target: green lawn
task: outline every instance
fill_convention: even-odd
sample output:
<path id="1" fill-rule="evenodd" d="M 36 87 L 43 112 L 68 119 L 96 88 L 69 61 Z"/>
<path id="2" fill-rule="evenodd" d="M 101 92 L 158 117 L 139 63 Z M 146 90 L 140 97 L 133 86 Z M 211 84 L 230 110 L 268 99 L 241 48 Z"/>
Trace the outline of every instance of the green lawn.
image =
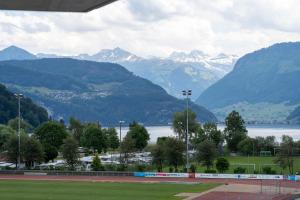
<path id="1" fill-rule="evenodd" d="M 0 199 L 7 200 L 131 200 L 135 199 L 152 200 L 168 200 L 179 199 L 178 197 L 174 197 L 175 194 L 186 192 L 193 192 L 197 193 L 202 192 L 217 186 L 219 184 L 187 184 L 165 183 L 158 184 L 124 183 L 103 183 L 81 182 L 62 182 L 40 181 L 0 181 Z"/>
<path id="2" fill-rule="evenodd" d="M 238 167 L 237 163 L 238 164 L 255 164 L 255 170 L 259 172 L 260 171 L 262 167 L 267 166 L 271 167 L 272 169 L 276 170 L 277 174 L 281 174 L 283 172 L 283 174 L 288 175 L 288 169 L 282 171 L 282 169 L 278 166 L 274 165 L 273 159 L 274 161 L 275 157 L 254 157 L 250 156 L 249 158 L 246 156 L 227 156 L 229 157 L 224 157 L 229 161 L 230 165 L 230 169 L 225 173 L 233 173 L 234 169 Z M 300 157 L 295 157 L 294 160 L 294 172 L 299 172 L 300 174 Z M 239 165 L 242 167 L 243 167 L 247 169 L 247 173 L 254 173 L 254 169 L 253 165 L 251 166 L 247 165 Z M 204 172 L 206 168 L 202 167 L 200 164 L 194 163 L 197 167 L 197 171 L 198 173 L 202 173 Z M 169 171 L 169 167 L 164 167 L 163 171 L 167 172 Z M 178 169 L 183 169 L 183 166 Z"/>
<path id="3" fill-rule="evenodd" d="M 267 166 L 272 167 L 272 169 L 275 169 L 277 173 L 279 173 L 283 172 L 284 174 L 288 174 L 288 170 L 287 169 L 283 171 L 282 170 L 279 166 L 274 165 L 273 159 L 274 161 L 275 157 L 251 157 L 251 155 L 248 159 L 248 157 L 237 156 L 239 157 L 226 157 L 226 159 L 228 159 L 231 164 L 231 166 L 229 172 L 232 173 L 233 173 L 233 169 L 237 167 L 237 165 L 233 165 L 235 162 L 235 164 L 239 163 L 246 164 L 250 163 L 251 164 L 255 164 L 255 167 L 257 171 L 261 170 L 262 167 Z M 300 157 L 295 157 L 294 160 L 294 171 L 296 172 L 300 172 Z M 249 173 L 253 173 L 253 166 L 242 166 L 248 169 Z"/>

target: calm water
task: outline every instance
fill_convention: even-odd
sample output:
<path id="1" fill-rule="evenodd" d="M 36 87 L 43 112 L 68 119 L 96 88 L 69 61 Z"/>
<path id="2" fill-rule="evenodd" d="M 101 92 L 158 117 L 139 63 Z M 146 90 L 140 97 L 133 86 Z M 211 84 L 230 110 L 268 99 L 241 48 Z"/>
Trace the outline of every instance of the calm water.
<path id="1" fill-rule="evenodd" d="M 287 135 L 291 136 L 296 140 L 300 140 L 300 126 L 279 125 L 247 125 L 248 135 L 252 137 L 259 136 L 274 136 L 276 137 L 278 141 L 280 141 L 282 135 Z M 157 138 L 159 137 L 166 136 L 175 136 L 174 132 L 173 131 L 170 126 L 154 126 L 150 127 L 147 127 L 147 129 L 150 134 L 150 139 L 151 143 L 155 143 Z M 122 135 L 125 135 L 128 130 L 128 127 L 123 127 L 122 130 Z M 219 125 L 218 128 L 222 130 L 224 129 L 224 125 Z"/>

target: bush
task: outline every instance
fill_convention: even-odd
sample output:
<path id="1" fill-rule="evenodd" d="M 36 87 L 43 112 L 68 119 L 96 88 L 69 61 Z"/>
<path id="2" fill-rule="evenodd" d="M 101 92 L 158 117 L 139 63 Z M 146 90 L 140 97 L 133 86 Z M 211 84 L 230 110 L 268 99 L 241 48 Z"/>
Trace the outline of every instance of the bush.
<path id="1" fill-rule="evenodd" d="M 266 167 L 268 166 L 262 168 L 262 173 L 265 174 L 276 174 L 276 171 L 274 170 L 270 167 Z"/>
<path id="2" fill-rule="evenodd" d="M 214 174 L 218 172 L 217 171 L 213 169 L 207 169 L 203 172 L 206 173 Z"/>
<path id="3" fill-rule="evenodd" d="M 104 171 L 105 169 L 103 165 L 102 166 L 101 161 L 97 153 L 96 155 L 93 159 L 91 166 L 92 170 L 95 171 Z"/>
<path id="4" fill-rule="evenodd" d="M 145 172 L 146 171 L 146 167 L 148 166 L 144 165 L 136 165 L 135 167 L 138 172 Z"/>
<path id="5" fill-rule="evenodd" d="M 126 171 L 128 167 L 126 166 L 128 165 L 122 164 L 117 166 L 117 171 Z"/>
<path id="6" fill-rule="evenodd" d="M 108 171 L 117 171 L 117 166 L 112 164 L 107 164 L 109 165 L 105 165 L 105 170 Z"/>
<path id="7" fill-rule="evenodd" d="M 223 173 L 228 170 L 230 165 L 227 159 L 223 158 L 218 158 L 216 162 L 216 167 L 219 172 L 219 173 Z"/>
<path id="8" fill-rule="evenodd" d="M 246 172 L 246 168 L 240 167 L 238 167 L 234 169 L 234 173 L 237 174 L 244 174 Z"/>
<path id="9" fill-rule="evenodd" d="M 190 167 L 189 172 L 192 173 L 196 173 L 196 166 L 192 164 Z"/>
<path id="10" fill-rule="evenodd" d="M 169 173 L 173 173 L 174 172 L 174 168 L 173 167 L 169 167 Z"/>

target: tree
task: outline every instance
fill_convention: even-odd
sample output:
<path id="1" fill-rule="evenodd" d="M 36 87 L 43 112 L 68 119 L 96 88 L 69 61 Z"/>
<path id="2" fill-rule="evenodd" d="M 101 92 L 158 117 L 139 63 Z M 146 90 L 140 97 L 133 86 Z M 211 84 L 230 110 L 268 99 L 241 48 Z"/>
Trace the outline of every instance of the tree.
<path id="1" fill-rule="evenodd" d="M 101 153 L 102 151 L 106 151 L 107 147 L 107 140 L 106 136 L 98 125 L 94 124 L 90 124 L 85 128 L 83 137 L 82 138 L 82 142 L 83 146 L 93 150 L 95 152 Z"/>
<path id="2" fill-rule="evenodd" d="M 222 158 L 218 158 L 216 162 L 216 169 L 221 173 L 223 173 L 228 170 L 230 165 L 227 159 L 220 157 Z"/>
<path id="3" fill-rule="evenodd" d="M 205 123 L 203 127 L 204 134 L 206 135 L 207 139 L 214 142 L 217 148 L 220 144 L 221 144 L 223 140 L 222 131 L 221 131 L 217 129 L 217 125 L 214 123 Z"/>
<path id="4" fill-rule="evenodd" d="M 264 137 L 259 136 L 255 138 L 254 137 L 253 142 L 255 152 L 253 153 L 259 154 L 259 152 L 264 151 L 268 151 L 274 154 L 274 151 L 273 151 L 276 146 L 279 146 L 276 141 L 276 138 L 274 136 L 270 136 Z"/>
<path id="5" fill-rule="evenodd" d="M 12 134 L 16 134 L 14 130 L 8 126 L 2 125 L 0 125 L 0 152 L 4 150 L 4 145 L 9 139 Z"/>
<path id="6" fill-rule="evenodd" d="M 82 136 L 83 136 L 84 126 L 80 121 L 72 117 L 71 117 L 69 121 L 69 129 L 72 133 L 74 138 L 75 138 L 78 143 L 79 144 L 80 144 Z"/>
<path id="7" fill-rule="evenodd" d="M 188 111 L 186 110 L 183 112 L 176 112 L 173 117 L 173 119 L 172 128 L 173 128 L 175 133 L 177 133 L 178 137 L 182 140 L 186 139 L 185 138 L 187 127 L 187 112 L 188 114 L 189 124 L 189 137 L 192 138 L 193 138 L 201 126 L 200 125 L 197 120 L 197 114 L 190 109 Z"/>
<path id="8" fill-rule="evenodd" d="M 96 153 L 95 157 L 94 157 L 92 162 L 91 167 L 93 171 L 102 171 L 104 169 L 102 165 L 101 166 L 101 161 L 98 154 Z"/>
<path id="9" fill-rule="evenodd" d="M 152 162 L 157 168 L 158 172 L 161 172 L 163 168 L 163 165 L 165 161 L 165 153 L 166 139 L 168 138 L 164 137 L 162 138 L 158 138 L 157 141 L 156 145 L 154 147 L 151 152 L 151 154 L 153 158 Z"/>
<path id="10" fill-rule="evenodd" d="M 282 137 L 282 141 L 280 145 L 280 149 L 279 153 L 277 153 L 276 158 L 274 161 L 275 164 L 279 164 L 280 166 L 283 170 L 287 168 L 288 168 L 290 174 L 294 174 L 294 154 L 296 149 L 295 148 L 296 145 L 295 144 L 292 137 L 285 135 Z"/>
<path id="11" fill-rule="evenodd" d="M 47 164 L 50 161 L 54 161 L 54 159 L 58 156 L 58 152 L 57 148 L 48 144 L 44 144 L 43 146 L 44 152 L 44 160 Z"/>
<path id="12" fill-rule="evenodd" d="M 174 166 L 176 173 L 178 170 L 178 166 L 183 164 L 184 162 L 184 155 L 185 147 L 184 142 L 176 138 L 170 137 L 168 137 L 165 144 L 165 154 L 166 162 L 170 165 Z"/>
<path id="13" fill-rule="evenodd" d="M 35 133 L 34 134 L 37 139 L 44 145 L 50 145 L 56 147 L 58 150 L 63 143 L 63 141 L 67 136 L 68 135 L 64 127 L 60 123 L 52 121 L 50 121 L 44 123 L 36 129 Z"/>
<path id="14" fill-rule="evenodd" d="M 225 122 L 226 127 L 224 131 L 225 137 L 227 143 L 228 149 L 234 152 L 236 152 L 238 149 L 238 143 L 245 139 L 247 136 L 247 131 L 245 125 L 245 123 L 241 116 L 240 116 L 238 112 L 234 111 L 233 111 L 226 117 Z"/>
<path id="15" fill-rule="evenodd" d="M 145 127 L 135 122 L 133 122 L 133 123 L 129 125 L 129 130 L 127 134 L 129 136 L 133 139 L 135 144 L 135 148 L 140 151 L 144 149 L 147 145 L 149 140 L 150 140 L 150 136 L 148 132 Z"/>
<path id="16" fill-rule="evenodd" d="M 120 144 L 118 136 L 118 134 L 115 128 L 107 128 L 109 129 L 104 129 L 102 130 L 106 136 L 108 143 L 109 144 L 107 144 L 110 149 L 114 150 L 118 148 L 119 148 Z"/>
<path id="17" fill-rule="evenodd" d="M 248 137 L 247 138 L 243 140 L 240 142 L 239 143 L 237 149 L 238 147 L 238 151 L 244 155 L 252 155 L 254 150 L 254 142 L 252 138 Z"/>
<path id="18" fill-rule="evenodd" d="M 24 160 L 27 168 L 29 168 L 33 167 L 35 163 L 40 163 L 43 161 L 44 157 L 44 153 L 43 148 L 40 142 L 34 138 L 29 138 L 26 142 L 25 140 L 24 151 Z"/>
<path id="19" fill-rule="evenodd" d="M 25 132 L 29 132 L 29 131 L 33 130 L 33 126 L 29 124 L 29 123 L 22 119 L 21 118 L 20 124 L 20 128 L 24 130 Z M 13 130 L 18 131 L 19 118 L 17 117 L 8 121 L 8 126 L 12 128 Z"/>
<path id="20" fill-rule="evenodd" d="M 208 169 L 214 165 L 214 161 L 217 155 L 216 148 L 214 142 L 207 140 L 205 140 L 197 146 L 197 151 L 196 158 L 199 163 L 201 163 L 201 165 L 206 167 Z"/>
<path id="21" fill-rule="evenodd" d="M 78 145 L 77 141 L 73 138 L 72 137 L 68 137 L 68 138 L 64 140 L 64 144 L 62 146 L 62 153 L 63 157 L 68 165 L 72 170 L 75 169 L 75 166 L 78 162 L 79 156 L 78 149 Z"/>
<path id="22" fill-rule="evenodd" d="M 128 160 L 130 153 L 134 152 L 136 150 L 135 147 L 135 142 L 130 134 L 127 133 L 127 134 L 121 143 L 121 154 L 124 154 L 123 160 L 124 158 L 125 162 L 126 164 L 128 161 Z"/>
<path id="23" fill-rule="evenodd" d="M 8 140 L 4 145 L 4 149 L 7 151 L 6 155 L 9 161 L 13 163 L 15 163 L 16 168 L 18 167 L 19 149 L 19 142 L 18 135 L 14 134 L 12 134 Z M 20 137 L 21 137 L 20 144 L 20 154 L 21 162 L 23 161 L 24 153 L 24 146 L 27 142 L 29 138 L 27 134 L 22 133 Z"/>

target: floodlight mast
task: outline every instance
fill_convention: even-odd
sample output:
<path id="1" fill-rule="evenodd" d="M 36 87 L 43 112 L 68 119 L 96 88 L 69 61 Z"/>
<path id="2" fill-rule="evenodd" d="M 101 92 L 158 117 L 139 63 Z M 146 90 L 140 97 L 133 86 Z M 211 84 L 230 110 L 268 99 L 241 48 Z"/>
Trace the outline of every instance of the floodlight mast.
<path id="1" fill-rule="evenodd" d="M 21 132 L 21 98 L 23 98 L 23 94 L 15 94 L 15 96 L 18 100 L 18 164 L 17 168 L 20 169 L 21 159 L 21 136 L 20 138 Z"/>
<path id="2" fill-rule="evenodd" d="M 189 111 L 189 98 L 192 94 L 192 90 L 183 90 L 182 93 L 182 95 L 186 97 L 186 101 L 187 105 L 186 103 L 187 108 L 186 113 L 187 111 L 186 126 L 186 133 L 185 137 L 186 143 L 186 169 L 188 172 L 189 166 L 190 168 L 189 159 L 189 136 L 188 138 L 189 130 L 189 113 L 188 115 Z"/>

